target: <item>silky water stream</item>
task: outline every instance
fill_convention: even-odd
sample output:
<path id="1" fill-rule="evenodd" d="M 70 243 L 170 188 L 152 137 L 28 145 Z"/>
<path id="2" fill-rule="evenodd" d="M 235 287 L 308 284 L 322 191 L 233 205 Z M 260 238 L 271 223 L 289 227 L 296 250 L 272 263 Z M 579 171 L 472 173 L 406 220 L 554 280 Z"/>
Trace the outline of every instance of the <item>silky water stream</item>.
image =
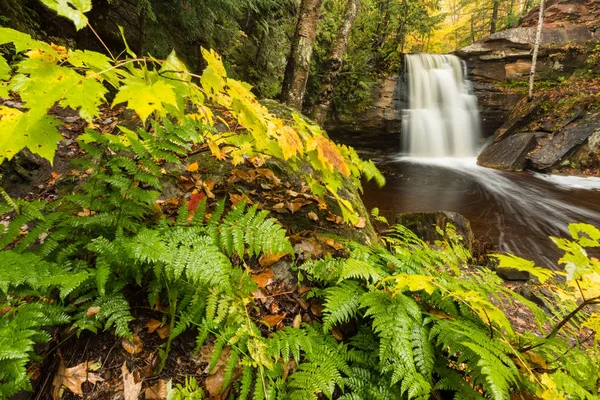
<path id="1" fill-rule="evenodd" d="M 539 265 L 555 269 L 560 253 L 547 236 L 568 236 L 567 226 L 571 222 L 585 222 L 600 227 L 600 178 L 581 178 L 522 172 L 499 171 L 478 166 L 476 162 L 477 146 L 481 143 L 476 98 L 470 94 L 470 83 L 466 80 L 464 68 L 457 57 L 449 55 L 407 55 L 408 106 L 403 115 L 403 132 L 402 154 L 393 154 L 378 159 L 385 169 L 392 172 L 385 187 L 381 189 L 370 183 L 365 184 L 364 199 L 367 208 L 378 207 L 383 215 L 393 222 L 397 213 L 412 212 L 454 211 L 463 214 L 470 222 L 476 237 L 494 244 L 502 251 L 510 252 L 536 261 Z M 353 145 L 359 148 L 369 143 L 353 141 Z"/>

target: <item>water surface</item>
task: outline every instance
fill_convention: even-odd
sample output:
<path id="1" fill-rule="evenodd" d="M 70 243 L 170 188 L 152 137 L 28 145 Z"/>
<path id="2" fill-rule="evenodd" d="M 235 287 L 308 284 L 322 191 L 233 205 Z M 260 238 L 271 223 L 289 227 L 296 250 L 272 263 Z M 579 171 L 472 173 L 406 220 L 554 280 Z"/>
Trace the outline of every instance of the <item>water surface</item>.
<path id="1" fill-rule="evenodd" d="M 387 185 L 381 189 L 371 182 L 364 185 L 364 201 L 368 209 L 378 207 L 383 215 L 392 223 L 398 213 L 413 212 L 453 211 L 464 215 L 470 222 L 476 237 L 494 244 L 502 251 L 511 252 L 523 257 L 536 260 L 538 264 L 551 268 L 557 268 L 557 261 L 561 254 L 549 240 L 548 236 L 568 236 L 567 225 L 571 222 L 585 222 L 600 227 L 600 179 L 545 175 L 526 172 L 512 172 L 500 171 L 477 166 L 474 158 L 459 159 L 455 158 L 415 158 L 395 156 L 379 158 L 380 165 L 393 172 L 387 178 Z"/>

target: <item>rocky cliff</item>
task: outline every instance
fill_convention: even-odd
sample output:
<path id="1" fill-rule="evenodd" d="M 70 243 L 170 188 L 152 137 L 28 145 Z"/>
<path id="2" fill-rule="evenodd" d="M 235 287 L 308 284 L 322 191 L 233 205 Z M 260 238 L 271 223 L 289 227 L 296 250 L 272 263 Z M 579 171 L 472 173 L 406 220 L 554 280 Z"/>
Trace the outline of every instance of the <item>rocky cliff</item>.
<path id="1" fill-rule="evenodd" d="M 484 131 L 490 134 L 500 127 L 510 112 L 523 96 L 531 65 L 531 58 L 539 9 L 535 7 L 522 21 L 518 27 L 499 32 L 459 50 L 457 54 L 466 60 L 482 112 Z M 543 34 L 537 67 L 538 72 L 537 79 L 551 81 L 568 78 L 574 74 L 581 74 L 591 72 L 600 73 L 599 63 L 590 63 L 590 53 L 599 52 L 600 35 L 600 2 L 596 0 L 547 0 L 544 18 Z"/>
<path id="2" fill-rule="evenodd" d="M 542 170 L 553 170 L 563 168 L 582 168 L 594 164 L 599 149 L 594 139 L 600 132 L 598 75 L 600 77 L 600 2 L 596 0 L 548 0 L 544 19 L 543 34 L 537 68 L 535 98 L 532 102 L 525 101 L 538 13 L 538 7 L 524 18 L 518 27 L 493 34 L 487 38 L 461 49 L 456 53 L 466 60 L 482 112 L 484 130 L 496 133 L 493 142 L 479 157 L 479 163 L 488 167 L 517 170 L 527 168 Z"/>

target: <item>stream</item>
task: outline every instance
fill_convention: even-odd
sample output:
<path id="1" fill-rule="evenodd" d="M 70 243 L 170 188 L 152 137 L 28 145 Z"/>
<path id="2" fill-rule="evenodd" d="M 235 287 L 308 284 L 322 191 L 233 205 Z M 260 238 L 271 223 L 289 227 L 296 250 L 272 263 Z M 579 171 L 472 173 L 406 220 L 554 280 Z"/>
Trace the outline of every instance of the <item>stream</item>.
<path id="1" fill-rule="evenodd" d="M 457 212 L 463 215 L 470 221 L 476 239 L 493 243 L 500 251 L 513 253 L 524 258 L 535 260 L 538 265 L 557 270 L 561 253 L 547 236 L 568 236 L 567 226 L 571 222 L 586 222 L 600 227 L 600 178 L 586 178 L 546 175 L 527 172 L 505 172 L 477 166 L 474 158 L 437 158 L 433 159 L 404 157 L 396 154 L 376 159 L 385 169 L 392 172 L 392 176 L 387 176 L 387 184 L 381 189 L 371 182 L 365 183 L 363 200 L 369 210 L 375 207 L 393 224 L 398 213 L 429 212 L 444 210 Z"/>

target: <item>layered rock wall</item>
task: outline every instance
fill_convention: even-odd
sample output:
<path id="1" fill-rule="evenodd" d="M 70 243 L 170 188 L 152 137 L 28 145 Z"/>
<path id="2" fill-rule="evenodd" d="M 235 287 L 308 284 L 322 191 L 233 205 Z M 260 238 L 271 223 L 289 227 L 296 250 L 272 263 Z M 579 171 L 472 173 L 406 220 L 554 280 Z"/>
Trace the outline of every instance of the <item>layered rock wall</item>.
<path id="1" fill-rule="evenodd" d="M 484 131 L 488 136 L 501 126 L 514 107 L 525 94 L 524 88 L 528 79 L 539 9 L 535 8 L 522 21 L 518 27 L 499 32 L 459 50 L 455 53 L 466 60 L 470 76 L 474 83 L 474 87 L 482 112 Z M 555 79 L 566 78 L 579 71 L 589 69 L 589 54 L 600 42 L 600 2 L 596 0 L 547 0 L 544 18 L 543 34 L 537 67 L 537 79 Z M 598 70 L 593 72 L 600 72 L 599 66 L 590 66 Z"/>

